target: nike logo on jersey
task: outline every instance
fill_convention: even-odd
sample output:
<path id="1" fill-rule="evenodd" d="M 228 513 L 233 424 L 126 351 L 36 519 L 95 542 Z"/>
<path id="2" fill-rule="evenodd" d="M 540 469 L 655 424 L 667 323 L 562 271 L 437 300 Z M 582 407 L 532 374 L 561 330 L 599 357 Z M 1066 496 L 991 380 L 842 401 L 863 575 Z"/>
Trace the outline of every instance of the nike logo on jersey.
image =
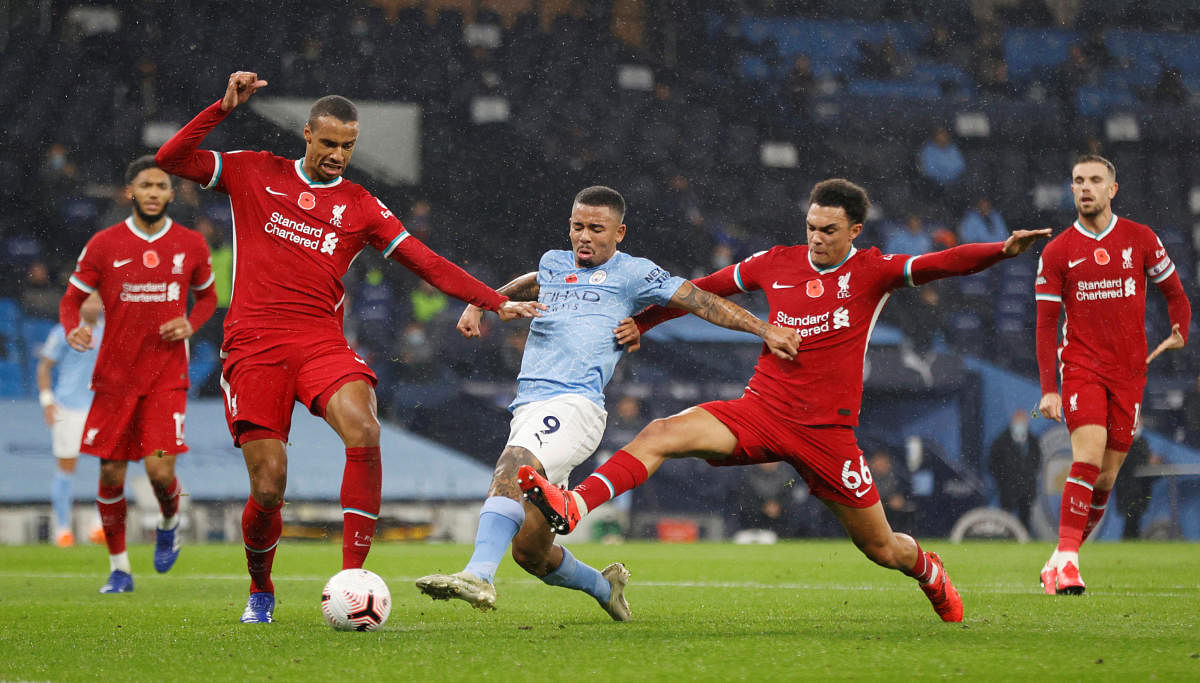
<path id="1" fill-rule="evenodd" d="M 274 190 L 268 186 L 265 186 L 265 190 L 269 193 L 273 195 L 280 196 L 287 196 L 287 193 L 283 192 L 279 192 Z"/>
<path id="2" fill-rule="evenodd" d="M 772 289 L 778 289 L 793 288 L 797 285 L 781 285 L 776 281 L 772 283 Z"/>
<path id="3" fill-rule="evenodd" d="M 114 268 L 120 268 L 130 263 L 134 260 L 130 258 L 131 259 L 118 260 L 114 260 L 112 264 Z"/>
<path id="4" fill-rule="evenodd" d="M 1074 260 L 1069 260 L 1067 264 L 1069 268 L 1073 268 L 1088 259 L 1085 258 Z"/>

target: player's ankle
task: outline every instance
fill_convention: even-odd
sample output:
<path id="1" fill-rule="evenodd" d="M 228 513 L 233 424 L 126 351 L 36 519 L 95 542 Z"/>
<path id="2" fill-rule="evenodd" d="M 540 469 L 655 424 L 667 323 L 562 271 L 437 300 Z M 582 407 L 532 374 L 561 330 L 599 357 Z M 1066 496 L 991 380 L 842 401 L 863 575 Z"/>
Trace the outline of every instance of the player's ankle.
<path id="1" fill-rule="evenodd" d="M 568 494 L 572 496 L 575 502 L 581 518 L 587 515 L 589 511 L 588 506 L 581 495 L 573 490 L 569 490 Z"/>

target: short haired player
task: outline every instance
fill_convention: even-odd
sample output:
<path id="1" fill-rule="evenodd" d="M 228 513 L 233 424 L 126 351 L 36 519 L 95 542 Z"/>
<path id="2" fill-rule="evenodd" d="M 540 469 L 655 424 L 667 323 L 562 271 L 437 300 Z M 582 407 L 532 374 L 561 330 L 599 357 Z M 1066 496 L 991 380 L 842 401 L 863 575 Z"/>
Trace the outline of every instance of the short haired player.
<path id="1" fill-rule="evenodd" d="M 494 579 L 497 567 L 511 543 L 513 559 L 524 569 L 547 584 L 579 590 L 593 596 L 615 621 L 628 621 L 632 614 L 623 592 L 630 574 L 622 563 L 613 563 L 600 572 L 575 558 L 569 550 L 554 543 L 554 533 L 541 514 L 527 513 L 517 481 L 518 468 L 531 467 L 556 484 L 566 484 L 571 471 L 598 449 L 606 423 L 604 389 L 625 349 L 613 337 L 619 324 L 637 311 L 655 303 L 691 312 L 715 324 L 759 335 L 771 352 L 785 359 L 795 355 L 799 340 L 794 330 L 765 323 L 741 308 L 673 276 L 648 259 L 631 256 L 616 249 L 626 234 L 624 199 L 615 189 L 594 185 L 579 192 L 573 199 L 569 223 L 571 251 L 553 250 L 542 255 L 537 271 L 521 276 L 499 290 L 517 300 L 539 300 L 548 307 L 544 316 L 533 321 L 524 351 L 508 438 L 495 470 L 488 497 L 481 510 L 474 551 L 464 570 L 453 574 L 434 574 L 417 579 L 418 589 L 436 599 L 458 598 L 484 611 L 495 607 Z M 479 336 L 480 309 L 468 305 L 457 325 L 465 337 Z"/>
<path id="2" fill-rule="evenodd" d="M 641 484 L 669 458 L 700 457 L 717 466 L 783 461 L 793 466 L 817 496 L 833 511 L 854 543 L 874 562 L 915 578 L 943 621 L 962 621 L 962 603 L 936 554 L 923 551 L 912 537 L 891 530 L 855 434 L 862 396 L 864 355 L 873 324 L 894 288 L 917 286 L 943 277 L 973 273 L 1025 250 L 1036 238 L 1049 235 L 1050 230 L 1016 231 L 1003 243 L 964 244 L 944 251 L 915 256 L 883 254 L 877 249 L 858 250 L 852 242 L 860 233 L 870 203 L 865 190 L 845 179 L 828 179 L 813 187 L 806 219 L 807 245 L 776 246 L 692 283 L 719 296 L 762 289 L 770 307 L 769 322 L 796 329 L 802 341 L 794 360 L 764 351 L 741 399 L 703 403 L 666 419 L 655 420 L 583 482 L 570 491 L 560 491 L 532 468 L 523 467 L 518 474 L 520 487 L 558 533 L 568 533 L 587 511 Z M 642 331 L 681 313 L 654 306 L 634 317 Z M 638 331 L 621 331 L 617 338 L 622 341 Z"/>
<path id="3" fill-rule="evenodd" d="M 1073 462 L 1063 488 L 1057 547 L 1039 574 L 1045 594 L 1082 594 L 1086 588 L 1079 569 L 1079 548 L 1100 521 L 1138 424 L 1148 363 L 1164 350 L 1181 348 L 1186 344 L 1191 308 L 1172 261 L 1155 233 L 1147 226 L 1113 214 L 1111 203 L 1117 192 L 1116 169 L 1110 161 L 1098 155 L 1084 155 L 1073 165 L 1071 186 L 1077 213 L 1076 222 L 1049 242 L 1040 259 L 1036 286 L 1037 317 L 1036 350 L 1042 394 L 1038 409 L 1041 415 L 1065 423 L 1070 431 Z M 1146 280 L 1154 282 L 1167 301 L 1172 333 L 1147 357 L 1145 322 Z M 1061 309 L 1065 315 L 1061 345 L 1056 329 Z"/>
<path id="4" fill-rule="evenodd" d="M 197 148 L 207 133 L 268 83 L 252 71 L 231 73 L 223 97 L 201 112 L 158 150 L 157 159 L 167 171 L 229 195 L 234 219 L 235 261 L 233 292 L 224 327 L 222 386 L 225 392 L 227 421 L 236 446 L 241 447 L 250 479 L 250 494 L 243 513 L 243 535 L 251 585 L 242 623 L 272 623 L 275 601 L 271 570 L 281 528 L 287 466 L 287 442 L 294 402 L 299 402 L 330 425 L 344 442 L 342 568 L 361 568 L 372 544 L 381 501 L 380 427 L 376 412 L 375 374 L 349 346 L 342 331 L 343 276 L 359 252 L 369 246 L 400 263 L 447 294 L 497 312 L 504 320 L 535 315 L 538 304 L 511 302 L 411 236 L 384 203 L 361 186 L 342 178 L 361 132 L 355 104 L 334 94 L 315 101 L 303 130 L 304 156 L 290 160 L 265 151 L 215 152 Z"/>
<path id="5" fill-rule="evenodd" d="M 89 295 L 98 291 L 105 311 L 105 329 L 92 378 L 93 400 L 84 424 L 80 452 L 101 458 L 97 504 L 110 558 L 110 574 L 100 593 L 124 593 L 135 589 L 126 548 L 126 503 L 124 487 L 128 462 L 143 462 L 162 514 L 156 532 L 154 567 L 160 573 L 170 570 L 179 555 L 178 510 L 181 487 L 175 475 L 175 458 L 188 450 L 184 437 L 188 375 L 188 339 L 215 311 L 216 297 L 207 244 L 200 234 L 174 222 L 166 213 L 174 195 L 170 176 L 155 164 L 153 157 L 143 155 L 126 168 L 126 192 L 133 205 L 132 216 L 93 235 L 82 252 L 60 304 L 59 316 L 68 344 L 80 353 L 94 346 L 93 324 L 81 319 L 81 306 Z M 190 291 L 195 300 L 190 313 L 186 309 Z"/>

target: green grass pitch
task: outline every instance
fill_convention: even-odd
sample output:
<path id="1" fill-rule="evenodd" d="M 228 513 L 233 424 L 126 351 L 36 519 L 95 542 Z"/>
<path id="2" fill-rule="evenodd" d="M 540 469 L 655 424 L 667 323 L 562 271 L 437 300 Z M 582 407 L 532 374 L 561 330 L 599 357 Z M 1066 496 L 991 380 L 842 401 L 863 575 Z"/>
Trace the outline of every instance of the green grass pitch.
<path id="1" fill-rule="evenodd" d="M 376 633 L 335 632 L 323 623 L 317 606 L 323 582 L 339 568 L 340 548 L 331 544 L 284 541 L 276 560 L 277 623 L 265 627 L 238 624 L 247 589 L 242 549 L 231 545 L 187 546 L 171 574 L 154 574 L 150 546 L 132 546 L 136 592 L 102 597 L 96 591 L 108 572 L 103 548 L 7 547 L 0 549 L 0 680 L 109 681 L 190 681 L 527 680 L 531 681 L 885 679 L 960 677 L 993 680 L 1143 680 L 1148 678 L 1200 680 L 1200 548 L 1182 543 L 1103 543 L 1084 547 L 1083 574 L 1089 588 L 1083 597 L 1042 595 L 1035 581 L 1049 544 L 927 542 L 927 547 L 940 553 L 965 601 L 963 624 L 942 624 L 912 580 L 870 564 L 848 541 L 802 541 L 770 546 L 632 544 L 620 545 L 572 544 L 576 556 L 596 567 L 623 560 L 634 574 L 628 593 L 636 621 L 617 624 L 581 593 L 542 585 L 506 559 L 498 577 L 498 611 L 483 614 L 458 601 L 434 603 L 413 588 L 418 575 L 460 570 L 471 552 L 469 546 L 377 543 L 367 564 L 390 584 L 394 604 L 388 624 Z"/>

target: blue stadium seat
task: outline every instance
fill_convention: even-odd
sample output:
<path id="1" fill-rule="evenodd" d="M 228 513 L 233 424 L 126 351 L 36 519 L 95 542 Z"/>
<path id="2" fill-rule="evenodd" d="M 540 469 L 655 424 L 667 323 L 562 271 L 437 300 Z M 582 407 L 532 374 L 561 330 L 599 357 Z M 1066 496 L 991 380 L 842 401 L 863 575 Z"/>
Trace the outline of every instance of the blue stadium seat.
<path id="1" fill-rule="evenodd" d="M 1069 46 L 1082 40 L 1080 35 L 1077 31 L 1040 28 L 1011 28 L 1004 33 L 1003 44 L 1004 57 L 1010 78 L 1017 82 L 1024 82 L 1035 78 L 1038 74 L 1053 70 L 1067 59 Z"/>
<path id="2" fill-rule="evenodd" d="M 23 397 L 25 393 L 24 372 L 23 374 L 20 361 L 7 360 L 5 361 L 0 361 L 0 397 L 9 398 L 14 398 Z"/>

